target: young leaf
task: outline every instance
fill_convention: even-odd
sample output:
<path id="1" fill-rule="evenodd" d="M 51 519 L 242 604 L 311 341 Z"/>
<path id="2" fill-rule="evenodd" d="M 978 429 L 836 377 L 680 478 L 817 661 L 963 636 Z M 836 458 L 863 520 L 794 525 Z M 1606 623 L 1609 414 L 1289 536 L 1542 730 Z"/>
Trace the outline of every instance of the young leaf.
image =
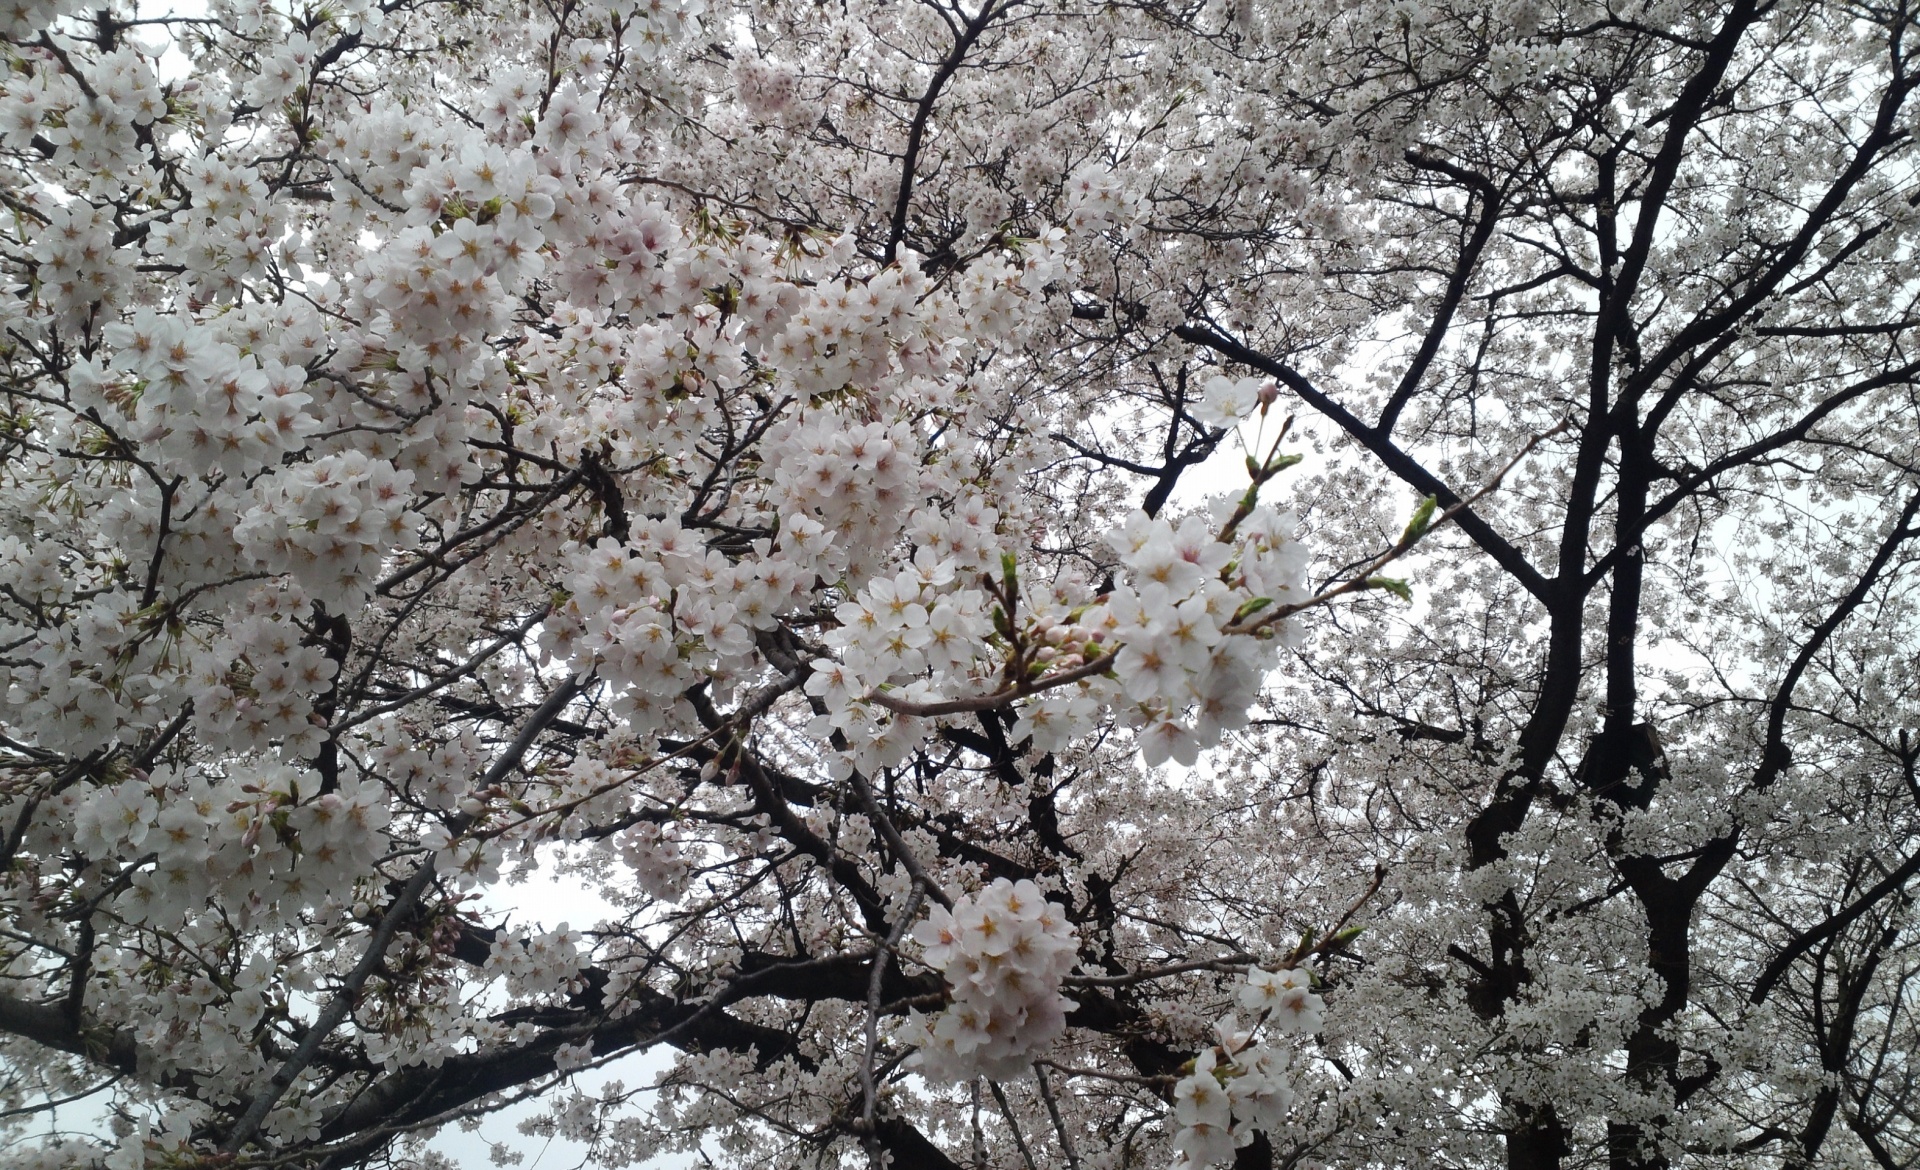
<path id="1" fill-rule="evenodd" d="M 1411 602 L 1413 596 L 1407 580 L 1382 576 L 1375 576 L 1367 579 L 1366 584 L 1368 588 L 1385 590 L 1405 601 Z"/>
<path id="2" fill-rule="evenodd" d="M 1401 543 L 1410 543 L 1420 538 L 1430 529 L 1437 506 L 1437 498 L 1432 495 L 1427 495 L 1421 500 L 1408 523 L 1401 539 Z"/>

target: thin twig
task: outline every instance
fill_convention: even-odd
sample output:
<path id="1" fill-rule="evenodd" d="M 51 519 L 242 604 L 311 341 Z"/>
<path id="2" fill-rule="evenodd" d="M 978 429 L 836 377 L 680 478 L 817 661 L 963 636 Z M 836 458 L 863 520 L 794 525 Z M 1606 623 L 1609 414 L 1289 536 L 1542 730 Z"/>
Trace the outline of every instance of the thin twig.
<path id="1" fill-rule="evenodd" d="M 1023 1136 L 1005 1095 L 998 1082 L 990 1080 L 986 1083 L 997 1102 L 1010 1130 L 1014 1142 L 1028 1170 L 1038 1170 L 1032 1154 Z"/>
<path id="2" fill-rule="evenodd" d="M 1508 473 L 1540 443 L 1567 430 L 1571 424 L 1564 421 L 1552 429 L 1534 436 L 1481 487 L 1445 510 L 1429 524 L 1419 529 L 1410 528 L 1394 545 L 1375 558 L 1341 584 L 1302 601 L 1269 608 L 1226 626 L 1222 632 L 1230 634 L 1254 633 L 1305 610 L 1326 604 L 1346 594 L 1375 587 L 1371 582 L 1379 570 L 1409 552 L 1427 536 L 1498 488 Z"/>
<path id="3" fill-rule="evenodd" d="M 981 696 L 924 703 L 915 703 L 895 698 L 879 690 L 865 696 L 866 700 L 900 714 L 919 717 L 933 717 L 983 711 L 1005 707 L 1022 698 L 1103 674 L 1113 666 L 1117 653 L 1108 653 L 1071 670 Z"/>
<path id="4" fill-rule="evenodd" d="M 888 957 L 898 945 L 916 914 L 924 889 L 921 879 L 915 877 L 908 900 L 884 944 L 875 951 L 869 983 L 861 1079 L 863 1095 L 862 1128 L 871 1166 L 876 1170 L 883 1170 L 886 1159 L 874 1126 L 877 1098 L 877 1087 L 874 1066 L 878 1040 L 878 1021 L 883 978 Z"/>
<path id="5" fill-rule="evenodd" d="M 1563 422 L 1550 430 L 1536 435 L 1478 490 L 1454 504 L 1423 528 L 1408 530 L 1398 542 L 1340 585 L 1299 602 L 1268 607 L 1224 627 L 1223 634 L 1255 634 L 1305 610 L 1321 606 L 1347 594 L 1375 587 L 1373 579 L 1379 570 L 1404 555 L 1428 535 L 1498 488 L 1507 474 L 1540 443 L 1567 430 L 1571 423 Z M 880 688 L 868 693 L 863 699 L 898 714 L 916 717 L 935 717 L 999 709 L 1042 692 L 1107 673 L 1117 660 L 1117 651 L 1111 651 L 1076 667 L 1032 681 L 1023 678 L 985 695 L 918 703 L 893 697 Z"/>
<path id="6" fill-rule="evenodd" d="M 1098 1069 L 1074 1067 L 1047 1060 L 1034 1062 L 1072 1077 L 1090 1077 L 1122 1084 L 1136 1085 L 1159 1091 L 1174 1086 L 1179 1078 L 1169 1075 L 1146 1075 L 1117 1073 Z"/>
<path id="7" fill-rule="evenodd" d="M 1062 982 L 1067 985 L 1099 987 L 1120 987 L 1169 976 L 1196 971 L 1210 971 L 1233 974 L 1242 973 L 1257 960 L 1254 955 L 1243 953 L 1210 959 L 1192 961 L 1116 975 L 1104 976 L 1067 976 Z"/>
<path id="8" fill-rule="evenodd" d="M 855 795 L 889 847 L 912 878 L 916 889 L 925 892 L 946 909 L 952 910 L 954 903 L 913 856 L 909 846 L 885 811 L 881 808 L 869 782 L 859 770 L 855 768 L 849 778 Z"/>
<path id="9" fill-rule="evenodd" d="M 1080 1170 L 1080 1162 L 1057 1104 L 1044 1068 L 1039 1062 L 1035 1062 L 1033 1068 L 1041 1096 L 1054 1125 L 1063 1151 L 1071 1170 Z"/>
<path id="10" fill-rule="evenodd" d="M 437 858 L 430 857 L 420 865 L 379 922 L 360 959 L 308 1031 L 306 1037 L 255 1096 L 220 1148 L 228 1154 L 236 1153 L 255 1137 L 266 1117 L 291 1084 L 317 1055 L 320 1045 L 347 1016 L 362 986 L 381 962 L 402 920 L 408 916 L 432 879 Z"/>
<path id="11" fill-rule="evenodd" d="M 100 1084 L 65 1097 L 26 1106 L 0 1111 L 0 1119 L 4 1119 L 50 1111 L 64 1105 L 79 1101 L 98 1093 L 119 1083 L 122 1077 L 117 1075 Z"/>

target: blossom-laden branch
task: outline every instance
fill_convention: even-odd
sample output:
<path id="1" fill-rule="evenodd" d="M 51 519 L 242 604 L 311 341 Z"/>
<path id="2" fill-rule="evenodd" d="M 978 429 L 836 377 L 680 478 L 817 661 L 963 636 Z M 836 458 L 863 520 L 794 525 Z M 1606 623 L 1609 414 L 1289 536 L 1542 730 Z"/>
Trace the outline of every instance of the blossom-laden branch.
<path id="1" fill-rule="evenodd" d="M 392 900 L 367 942 L 358 961 L 340 983 L 299 1044 L 251 1100 L 222 1143 L 221 1149 L 229 1154 L 241 1151 L 254 1139 L 271 1108 L 313 1061 L 321 1046 L 351 1012 L 368 978 L 381 965 L 401 923 L 411 915 L 434 877 L 438 855 L 423 860 Z M 546 729 L 583 689 L 579 681 L 570 677 L 556 685 L 490 767 L 479 786 L 492 788 L 516 768 Z M 448 830 L 456 839 L 473 819 L 463 814 L 454 818 Z"/>
<path id="2" fill-rule="evenodd" d="M 1568 430 L 1565 422 L 1534 436 L 1478 488 L 1435 515 L 1435 500 L 1431 496 L 1422 502 L 1400 539 L 1339 583 L 1301 600 L 1276 604 L 1272 598 L 1258 597 L 1244 601 L 1218 632 L 1227 636 L 1263 635 L 1294 616 L 1328 604 L 1344 596 L 1366 590 L 1385 590 L 1409 598 L 1405 582 L 1380 576 L 1380 571 L 1413 550 L 1428 534 L 1461 515 L 1499 488 L 1507 475 L 1541 443 Z M 1007 683 L 996 691 L 970 697 L 918 701 L 902 698 L 887 687 L 868 692 L 862 700 L 902 716 L 933 718 L 1005 708 L 1048 691 L 1107 675 L 1120 662 L 1120 648 L 1092 652 L 1092 642 L 1084 659 L 1065 669 L 1042 671 L 1042 663 L 1026 664 L 1027 641 L 1015 636 L 1006 671 Z M 1255 480 L 1216 536 L 1214 542 L 1224 549 L 1232 548 L 1236 529 L 1255 511 L 1261 485 L 1294 461 L 1270 455 L 1263 461 L 1249 460 Z M 1010 566 L 1000 587 L 989 577 L 983 582 L 1007 613 L 1013 613 L 1017 595 L 1017 577 Z M 1096 598 L 1093 605 L 1105 605 L 1106 595 Z M 1229 577 L 1235 564 L 1221 572 Z"/>

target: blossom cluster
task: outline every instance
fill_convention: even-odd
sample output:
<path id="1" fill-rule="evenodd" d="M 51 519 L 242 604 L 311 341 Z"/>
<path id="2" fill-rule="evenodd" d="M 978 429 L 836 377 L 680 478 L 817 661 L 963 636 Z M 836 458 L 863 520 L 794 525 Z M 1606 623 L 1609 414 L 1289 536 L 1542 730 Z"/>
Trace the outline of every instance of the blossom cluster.
<path id="1" fill-rule="evenodd" d="M 322 424 L 306 410 L 313 399 L 304 390 L 308 375 L 297 366 L 246 354 L 211 328 L 189 324 L 178 316 L 142 310 L 103 331 L 115 349 L 115 370 L 133 378 L 132 428 L 136 436 L 163 462 L 243 479 L 302 449 Z"/>
<path id="2" fill-rule="evenodd" d="M 502 934 L 494 943 L 481 970 L 483 976 L 502 979 L 511 993 L 521 996 L 555 995 L 571 989 L 571 984 L 584 962 L 581 946 L 582 936 L 562 922 L 554 930 L 526 936 Z"/>
<path id="3" fill-rule="evenodd" d="M 1225 731 L 1244 726 L 1259 683 L 1272 658 L 1272 647 L 1260 637 L 1243 636 L 1235 627 L 1268 606 L 1305 598 L 1306 551 L 1294 537 L 1294 518 L 1260 504 L 1245 512 L 1227 541 L 1218 537 L 1240 506 L 1236 500 L 1221 499 L 1212 510 L 1213 525 L 1197 513 L 1178 521 L 1136 513 L 1108 537 L 1127 572 L 1122 584 L 1081 619 L 1103 646 L 1118 647 L 1115 668 L 1124 693 L 1145 725 L 1141 738 L 1143 758 L 1152 765 L 1170 758 L 1189 765 Z M 1249 631 L 1272 637 L 1272 629 L 1255 626 Z"/>
<path id="4" fill-rule="evenodd" d="M 73 810 L 71 847 L 82 860 L 123 864 L 140 857 L 152 863 L 130 873 L 127 891 L 115 898 L 115 910 L 129 920 L 172 930 L 191 920 L 217 891 L 223 903 L 246 915 L 288 915 L 329 902 L 352 902 L 356 880 L 384 852 L 384 830 L 393 817 L 381 787 L 360 780 L 326 792 L 316 775 L 270 766 L 222 777 L 161 771 L 92 789 Z"/>
<path id="5" fill-rule="evenodd" d="M 924 546 L 910 569 L 874 578 L 834 611 L 838 624 L 823 640 L 835 656 L 814 659 L 808 691 L 823 700 L 828 722 L 853 742 L 849 765 L 869 770 L 897 763 L 902 721 L 875 714 L 872 696 L 885 690 L 902 703 L 923 704 L 995 690 L 1014 637 L 1034 695 L 1020 706 L 1019 733 L 1047 751 L 1089 731 L 1101 717 L 1117 711 L 1138 728 L 1143 760 L 1151 766 L 1172 759 L 1188 766 L 1226 731 L 1246 725 L 1249 709 L 1273 656 L 1273 641 L 1291 637 L 1291 626 L 1258 621 L 1261 609 L 1304 598 L 1306 555 L 1290 514 L 1230 496 L 1178 520 L 1136 512 L 1107 537 L 1124 573 L 1113 590 L 1090 600 L 1027 589 L 1013 598 L 1027 609 L 1020 629 L 995 630 L 1008 598 L 991 598 L 954 564 Z M 1048 680 L 1110 657 L 1111 671 L 1106 677 L 1075 677 L 1075 686 L 1051 687 Z"/>
<path id="6" fill-rule="evenodd" d="M 1303 970 L 1269 971 L 1255 966 L 1238 994 L 1242 1007 L 1257 1013 L 1253 1027 L 1243 1030 L 1234 1016 L 1226 1016 L 1215 1027 L 1218 1044 L 1197 1055 L 1192 1072 L 1176 1082 L 1172 1114 L 1178 1125 L 1173 1141 L 1175 1170 L 1232 1163 L 1235 1149 L 1252 1141 L 1255 1133 L 1277 1129 L 1297 1096 L 1288 1072 L 1293 1061 L 1288 1051 L 1269 1040 L 1254 1041 L 1254 1033 L 1263 1024 L 1277 1034 L 1315 1035 L 1320 1029 L 1324 1003 L 1311 990 L 1310 976 Z"/>
<path id="7" fill-rule="evenodd" d="M 664 901 L 676 901 L 686 892 L 691 876 L 692 866 L 682 849 L 678 832 L 670 825 L 662 826 L 650 821 L 642 821 L 621 832 L 616 839 L 619 856 L 632 870 L 642 890 L 651 897 Z"/>
<path id="8" fill-rule="evenodd" d="M 924 947 L 924 962 L 943 973 L 953 1001 L 931 1019 L 915 1013 L 905 1035 L 917 1048 L 918 1068 L 933 1081 L 956 1081 L 979 1075 L 999 1080 L 1023 1075 L 1035 1055 L 1064 1033 L 1066 1012 L 1074 1006 L 1058 989 L 1076 961 L 1077 939 L 1060 906 L 1048 900 L 1034 882 L 999 879 L 975 894 L 957 900 L 951 912 L 937 906 L 911 936 Z"/>
<path id="9" fill-rule="evenodd" d="M 243 518 L 234 535 L 270 572 L 292 575 L 313 599 L 341 611 L 364 602 L 384 558 L 413 544 L 417 518 L 408 510 L 412 474 L 356 450 L 322 457 L 288 470 L 260 489 L 258 504 Z"/>
<path id="10" fill-rule="evenodd" d="M 608 537 L 574 553 L 575 571 L 567 578 L 572 597 L 546 632 L 551 646 L 577 661 L 594 664 L 600 676 L 615 689 L 614 708 L 640 735 L 656 731 L 687 714 L 680 696 L 700 675 L 743 664 L 753 648 L 753 630 L 770 627 L 773 614 L 792 607 L 802 575 L 787 557 L 771 555 L 757 562 L 735 563 L 708 549 L 670 517 L 640 525 L 624 544 Z"/>
<path id="11" fill-rule="evenodd" d="M 243 751 L 263 751 L 277 741 L 290 758 L 311 758 L 322 740 L 321 728 L 314 722 L 314 703 L 337 676 L 339 666 L 321 647 L 309 643 L 286 609 L 290 600 L 304 605 L 305 597 L 293 591 L 261 590 L 238 618 L 200 659 L 201 668 L 195 680 L 199 695 L 197 730 L 208 742 Z"/>

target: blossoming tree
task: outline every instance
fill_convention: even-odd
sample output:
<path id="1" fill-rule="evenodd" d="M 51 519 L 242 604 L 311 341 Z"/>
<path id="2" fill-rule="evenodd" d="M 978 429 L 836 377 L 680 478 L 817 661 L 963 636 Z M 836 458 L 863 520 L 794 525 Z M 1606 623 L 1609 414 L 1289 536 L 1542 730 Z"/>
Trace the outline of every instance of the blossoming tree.
<path id="1" fill-rule="evenodd" d="M 1534 0 L 1176 3 L 601 0 L 214 0 L 203 9 L 17 0 L 0 12 L 0 1130 L 9 1166 L 325 1166 L 434 1162 L 432 1134 L 514 1104 L 610 1166 L 687 1153 L 753 1164 L 932 1168 L 1912 1166 L 1919 1155 L 1920 870 L 1920 284 L 1914 283 L 1917 14 L 1898 4 Z M 604 912 L 531 903 L 526 875 L 592 892 Z M 94 1132 L 48 1131 L 47 1114 L 79 1108 Z"/>

